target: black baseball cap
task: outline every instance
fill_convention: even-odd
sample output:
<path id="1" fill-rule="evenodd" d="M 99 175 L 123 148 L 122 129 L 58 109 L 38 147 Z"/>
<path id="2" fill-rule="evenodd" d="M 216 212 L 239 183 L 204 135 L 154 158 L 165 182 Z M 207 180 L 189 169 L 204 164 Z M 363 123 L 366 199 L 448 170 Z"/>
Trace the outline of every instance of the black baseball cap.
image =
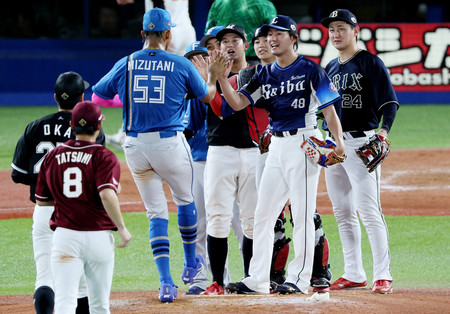
<path id="1" fill-rule="evenodd" d="M 355 27 L 359 25 L 358 24 L 356 17 L 353 13 L 346 9 L 337 9 L 330 13 L 329 17 L 321 19 L 321 23 L 322 25 L 328 28 L 330 23 L 336 21 L 342 21 L 346 22 Z"/>
<path id="2" fill-rule="evenodd" d="M 55 86 L 55 93 L 59 100 L 65 102 L 63 101 L 68 101 L 73 100 L 81 96 L 88 87 L 90 86 L 88 82 L 84 81 L 82 77 L 77 73 L 71 71 L 60 74 L 56 81 Z"/>
<path id="3" fill-rule="evenodd" d="M 263 36 L 266 36 L 270 28 L 273 28 L 285 31 L 287 31 L 292 35 L 297 35 L 297 25 L 295 21 L 291 18 L 289 16 L 281 15 L 276 15 L 278 16 L 274 17 L 270 24 L 264 24 L 261 28 L 261 32 Z"/>
<path id="4" fill-rule="evenodd" d="M 72 112 L 71 126 L 74 127 L 84 128 L 91 127 L 97 128 L 98 126 L 105 117 L 101 112 L 100 106 L 90 101 L 84 101 L 76 104 Z"/>
<path id="5" fill-rule="evenodd" d="M 252 40 L 252 44 L 254 44 L 254 41 L 259 37 L 266 37 L 266 35 L 263 35 L 261 29 L 263 27 L 260 27 L 256 29 L 253 35 Z"/>
<path id="6" fill-rule="evenodd" d="M 221 41 L 224 35 L 228 33 L 234 33 L 238 35 L 242 38 L 244 42 L 247 42 L 247 36 L 243 27 L 239 25 L 235 24 L 229 24 L 226 26 L 216 34 L 216 36 L 217 40 Z"/>

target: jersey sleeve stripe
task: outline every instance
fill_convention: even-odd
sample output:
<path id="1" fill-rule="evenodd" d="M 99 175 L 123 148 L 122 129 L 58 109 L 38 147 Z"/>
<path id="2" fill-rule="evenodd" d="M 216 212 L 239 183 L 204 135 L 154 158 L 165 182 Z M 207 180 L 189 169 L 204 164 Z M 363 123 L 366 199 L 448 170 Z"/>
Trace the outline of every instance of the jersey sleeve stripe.
<path id="1" fill-rule="evenodd" d="M 238 92 L 243 94 L 245 96 L 250 100 L 252 106 L 254 106 L 254 102 L 252 98 L 249 94 L 242 90 L 239 90 Z"/>
<path id="2" fill-rule="evenodd" d="M 110 188 L 114 189 L 117 193 L 117 188 L 114 184 L 108 183 L 104 184 L 103 184 L 97 187 L 97 188 L 99 191 L 103 189 Z"/>
<path id="3" fill-rule="evenodd" d="M 326 103 L 321 106 L 318 107 L 319 110 L 320 108 L 320 110 L 329 106 L 333 104 L 341 99 L 340 95 L 339 97 L 336 98 Z"/>
<path id="4" fill-rule="evenodd" d="M 13 163 L 12 162 L 11 166 L 13 169 L 19 172 L 24 174 L 28 174 L 28 171 L 22 169 L 18 167 Z"/>
<path id="5" fill-rule="evenodd" d="M 37 194 L 35 194 L 35 198 L 38 200 L 43 201 L 47 201 L 51 199 L 49 197 L 41 196 Z"/>

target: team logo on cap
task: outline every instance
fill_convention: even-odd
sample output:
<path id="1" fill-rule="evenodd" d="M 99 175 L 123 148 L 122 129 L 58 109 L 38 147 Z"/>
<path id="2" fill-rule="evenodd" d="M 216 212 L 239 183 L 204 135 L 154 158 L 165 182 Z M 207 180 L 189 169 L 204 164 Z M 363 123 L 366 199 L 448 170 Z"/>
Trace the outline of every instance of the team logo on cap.
<path id="1" fill-rule="evenodd" d="M 291 24 L 290 27 L 292 31 L 296 32 L 296 26 L 293 24 Z"/>
<path id="2" fill-rule="evenodd" d="M 67 100 L 70 96 L 68 94 L 64 93 L 62 95 L 61 93 L 61 98 L 64 98 L 62 99 Z"/>
<path id="3" fill-rule="evenodd" d="M 336 10 L 334 11 L 330 14 L 331 19 L 332 18 L 339 16 L 338 15 L 338 11 Z"/>
<path id="4" fill-rule="evenodd" d="M 353 23 L 357 24 L 357 22 L 356 18 L 352 17 L 351 18 L 351 19 Z"/>
<path id="5" fill-rule="evenodd" d="M 168 20 L 167 24 L 170 28 L 171 25 L 171 22 L 169 21 Z"/>
<path id="6" fill-rule="evenodd" d="M 84 121 L 83 117 L 79 122 L 79 125 L 83 126 L 82 127 L 86 125 L 87 123 L 85 119 Z"/>
<path id="7" fill-rule="evenodd" d="M 278 17 L 274 17 L 271 23 L 272 24 L 277 24 L 278 20 Z"/>
<path id="8" fill-rule="evenodd" d="M 152 29 L 156 26 L 152 23 L 151 23 L 147 26 L 151 29 Z"/>
<path id="9" fill-rule="evenodd" d="M 228 29 L 234 29 L 236 25 L 235 24 L 231 24 L 226 27 Z"/>

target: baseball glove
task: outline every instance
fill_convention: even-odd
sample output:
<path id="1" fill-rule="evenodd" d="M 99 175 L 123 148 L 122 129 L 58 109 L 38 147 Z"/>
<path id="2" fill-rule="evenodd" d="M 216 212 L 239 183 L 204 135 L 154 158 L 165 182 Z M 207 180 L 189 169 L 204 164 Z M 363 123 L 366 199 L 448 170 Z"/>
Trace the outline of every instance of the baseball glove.
<path id="1" fill-rule="evenodd" d="M 327 161 L 331 161 L 331 165 L 343 162 L 347 156 L 344 153 L 341 157 L 333 150 L 336 146 L 332 141 L 328 140 L 324 141 L 320 140 L 313 136 L 311 136 L 306 140 L 302 143 L 301 147 L 305 152 L 308 157 L 314 162 L 320 165 L 320 166 L 327 167 L 326 164 Z"/>
<path id="2" fill-rule="evenodd" d="M 261 154 L 267 153 L 269 150 L 269 146 L 271 142 L 271 138 L 272 134 L 270 130 L 267 127 L 266 129 L 261 135 L 259 139 L 258 147 L 260 151 Z"/>
<path id="3" fill-rule="evenodd" d="M 369 172 L 373 172 L 377 167 L 388 155 L 390 151 L 390 141 L 385 137 L 376 134 L 369 138 L 369 139 L 364 145 L 355 150 L 357 155 L 358 155 L 369 170 Z"/>

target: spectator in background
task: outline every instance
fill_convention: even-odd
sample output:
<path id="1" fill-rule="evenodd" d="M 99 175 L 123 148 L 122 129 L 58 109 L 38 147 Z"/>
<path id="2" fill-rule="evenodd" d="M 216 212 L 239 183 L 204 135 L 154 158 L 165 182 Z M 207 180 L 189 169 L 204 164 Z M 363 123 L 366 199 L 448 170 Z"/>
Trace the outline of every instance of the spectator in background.
<path id="1" fill-rule="evenodd" d="M 119 15 L 116 4 L 112 3 L 113 4 L 104 4 L 99 7 L 96 23 L 95 22 L 96 27 L 91 29 L 91 36 L 94 38 L 117 38 L 121 37 L 119 23 Z"/>
<path id="2" fill-rule="evenodd" d="M 168 51 L 177 55 L 184 56 L 186 50 L 192 42 L 196 41 L 196 33 L 191 21 L 189 13 L 189 0 L 145 0 L 145 12 L 146 12 L 153 8 L 159 8 L 167 10 L 171 16 L 174 24 L 178 26 L 177 28 L 173 28 L 172 33 L 172 40 L 168 49 Z M 119 5 L 134 4 L 134 0 L 116 0 Z"/>
<path id="3" fill-rule="evenodd" d="M 205 32 L 210 28 L 216 26 L 232 24 L 237 24 L 243 26 L 246 34 L 254 34 L 255 30 L 263 24 L 269 24 L 273 18 L 277 15 L 277 11 L 273 3 L 268 0 L 215 0 L 209 10 Z M 252 38 L 247 38 L 250 45 L 246 52 L 246 61 L 252 64 L 259 63 L 259 60 L 256 55 L 253 46 Z"/>

